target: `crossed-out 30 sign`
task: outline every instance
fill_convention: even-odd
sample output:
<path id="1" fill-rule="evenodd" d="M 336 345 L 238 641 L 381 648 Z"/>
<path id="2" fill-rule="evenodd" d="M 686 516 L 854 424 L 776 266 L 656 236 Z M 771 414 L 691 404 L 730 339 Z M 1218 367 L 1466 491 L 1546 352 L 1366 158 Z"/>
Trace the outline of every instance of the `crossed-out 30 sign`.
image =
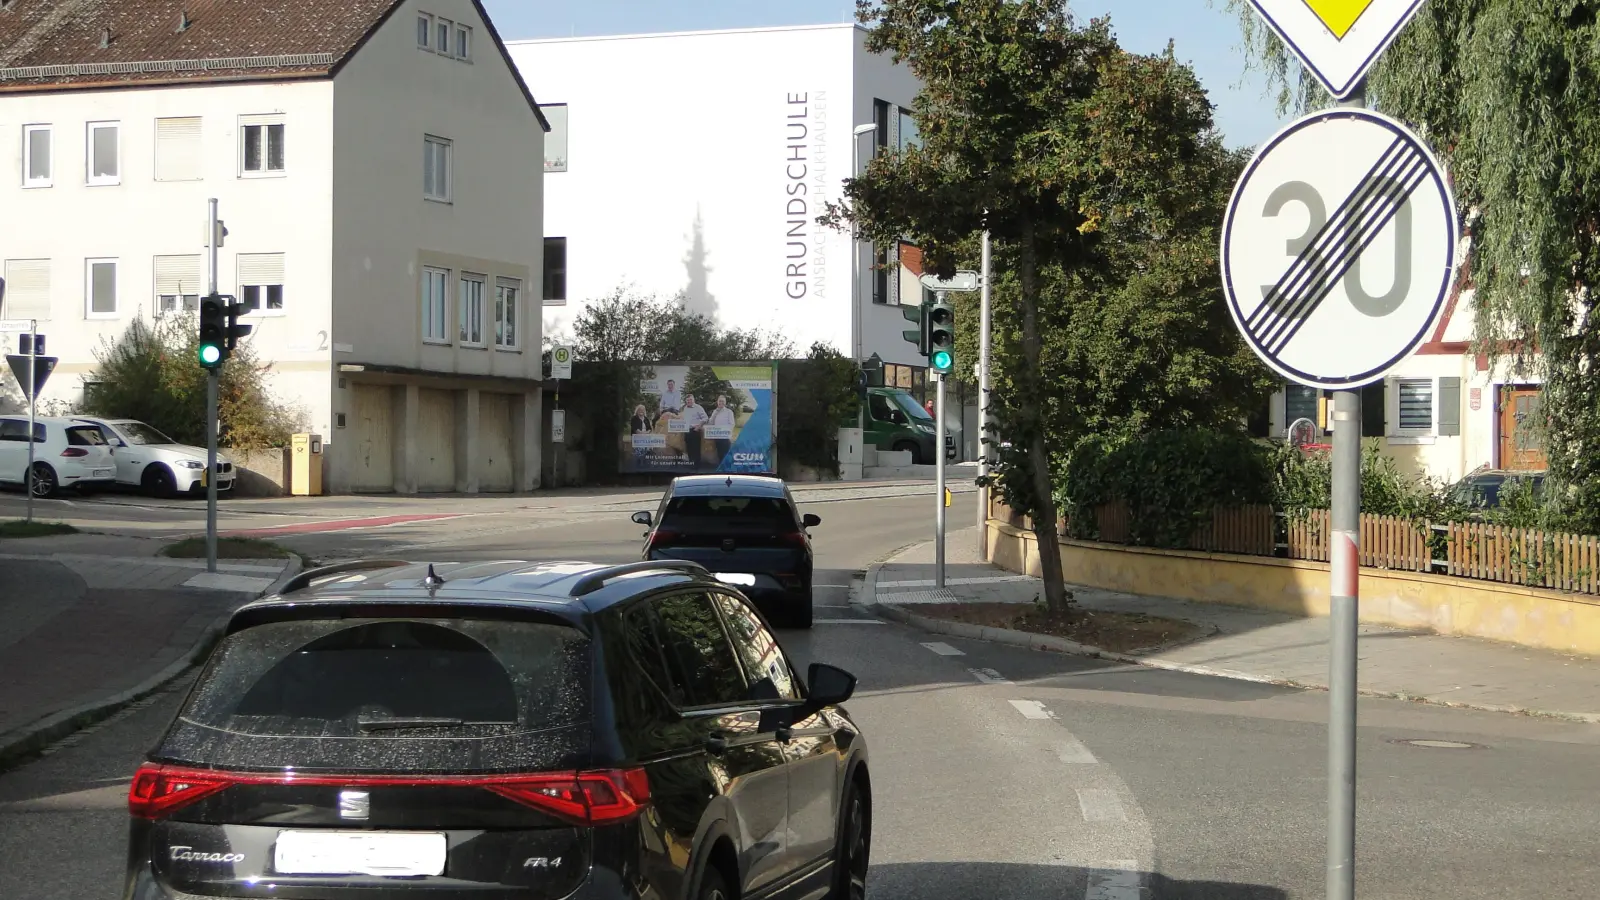
<path id="1" fill-rule="evenodd" d="M 1232 316 L 1252 349 L 1270 366 L 1294 382 L 1329 389 L 1349 388 L 1379 379 L 1417 349 L 1436 318 L 1451 285 L 1458 225 L 1453 198 L 1441 167 L 1427 146 L 1400 122 L 1364 109 L 1337 109 L 1312 114 L 1285 127 L 1257 153 L 1237 185 L 1225 220 L 1221 247 L 1223 284 Z"/>

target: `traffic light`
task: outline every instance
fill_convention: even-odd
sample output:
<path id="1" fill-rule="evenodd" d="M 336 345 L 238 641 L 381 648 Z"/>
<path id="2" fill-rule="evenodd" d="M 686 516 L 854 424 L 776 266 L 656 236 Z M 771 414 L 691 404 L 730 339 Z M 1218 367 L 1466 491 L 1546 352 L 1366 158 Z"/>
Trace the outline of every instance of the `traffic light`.
<path id="1" fill-rule="evenodd" d="M 927 355 L 929 351 L 929 331 L 928 304 L 924 302 L 916 306 L 901 305 L 901 313 L 906 320 L 917 324 L 917 328 L 913 330 L 909 329 L 903 331 L 903 336 L 906 341 L 916 344 L 920 355 Z"/>
<path id="2" fill-rule="evenodd" d="M 952 372 L 954 365 L 955 335 L 955 310 L 944 292 L 936 293 L 927 315 L 927 349 L 930 370 L 946 376 Z"/>
<path id="3" fill-rule="evenodd" d="M 239 323 L 238 318 L 246 311 L 243 303 L 239 302 L 233 297 L 224 295 L 222 298 L 225 303 L 226 319 L 226 340 L 225 345 L 229 355 L 237 348 L 239 339 L 253 332 L 253 325 Z"/>
<path id="4" fill-rule="evenodd" d="M 210 294 L 201 298 L 199 316 L 199 342 L 197 356 L 201 366 L 210 369 L 220 368 L 228 353 L 228 312 L 222 295 Z"/>

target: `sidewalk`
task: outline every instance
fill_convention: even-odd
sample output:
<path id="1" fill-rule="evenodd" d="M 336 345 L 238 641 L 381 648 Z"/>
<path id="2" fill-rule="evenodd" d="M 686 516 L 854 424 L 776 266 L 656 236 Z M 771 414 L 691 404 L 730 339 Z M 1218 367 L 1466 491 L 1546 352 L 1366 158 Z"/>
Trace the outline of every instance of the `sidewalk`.
<path id="1" fill-rule="evenodd" d="M 1600 661 L 1489 641 L 1363 624 L 1360 630 L 1358 684 L 1361 693 L 1488 710 L 1552 716 L 1600 723 Z M 1138 596 L 1069 585 L 1078 604 L 1087 609 L 1141 613 L 1194 622 L 1216 629 L 1212 636 L 1178 647 L 1120 657 L 1140 664 L 1200 674 L 1323 689 L 1327 688 L 1329 620 L 1166 598 Z M 909 548 L 869 572 L 866 592 L 888 608 L 914 614 L 918 604 L 962 602 L 1030 603 L 1043 594 L 1040 579 L 1006 572 L 980 560 L 975 527 L 950 532 L 946 544 L 946 589 L 935 591 L 932 541 Z"/>
<path id="2" fill-rule="evenodd" d="M 164 542 L 133 538 L 79 534 L 56 537 L 0 541 L 0 710 L 0 763 L 38 750 L 151 691 L 200 659 L 214 640 L 226 614 L 259 595 L 299 565 L 299 559 L 219 561 L 217 574 L 205 572 L 205 561 L 155 557 Z"/>

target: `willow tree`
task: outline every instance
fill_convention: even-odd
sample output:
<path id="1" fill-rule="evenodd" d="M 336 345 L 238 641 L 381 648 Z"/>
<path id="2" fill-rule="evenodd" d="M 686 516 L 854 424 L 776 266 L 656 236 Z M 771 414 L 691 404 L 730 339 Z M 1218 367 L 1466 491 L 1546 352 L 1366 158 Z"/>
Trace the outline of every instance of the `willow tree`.
<path id="1" fill-rule="evenodd" d="M 1592 0 L 1428 0 L 1368 77 L 1368 98 L 1377 108 L 1415 124 L 1449 165 L 1464 222 L 1470 231 L 1475 351 L 1505 363 L 1514 377 L 1537 376 L 1543 383 L 1543 405 L 1548 418 L 1546 447 L 1553 479 L 1567 488 L 1556 493 L 1569 527 L 1600 532 L 1600 322 L 1593 289 L 1600 272 L 1600 2 Z M 1242 0 L 1229 0 L 1229 8 L 1238 11 L 1251 55 L 1278 87 L 1281 109 L 1324 106 L 1328 98 Z"/>
<path id="2" fill-rule="evenodd" d="M 990 230 L 999 261 L 1014 279 L 1015 332 L 997 331 L 996 340 L 1016 342 L 998 355 L 1018 361 L 991 398 L 1002 436 L 1016 448 L 1003 472 L 1006 497 L 1035 523 L 1047 603 L 1058 612 L 1067 606 L 1056 534 L 1058 511 L 1051 461 L 1081 433 L 1084 420 L 1072 401 L 1073 385 L 1050 382 L 1050 372 L 1059 370 L 1060 343 L 1049 339 L 1049 304 L 1065 302 L 1066 294 L 1047 292 L 1046 273 L 1090 284 L 1116 270 L 1118 244 L 1170 238 L 1190 204 L 1188 183 L 1214 169 L 1216 139 L 1209 102 L 1191 71 L 1166 55 L 1140 57 L 1121 50 L 1104 18 L 1080 26 L 1068 12 L 1066 0 L 858 0 L 858 18 L 869 27 L 867 47 L 906 65 L 924 86 L 912 107 L 922 144 L 874 158 L 862 177 L 846 182 L 846 203 L 830 205 L 824 224 L 850 223 L 861 237 L 884 244 L 903 239 L 921 246 L 926 269 L 949 277 L 975 232 Z"/>

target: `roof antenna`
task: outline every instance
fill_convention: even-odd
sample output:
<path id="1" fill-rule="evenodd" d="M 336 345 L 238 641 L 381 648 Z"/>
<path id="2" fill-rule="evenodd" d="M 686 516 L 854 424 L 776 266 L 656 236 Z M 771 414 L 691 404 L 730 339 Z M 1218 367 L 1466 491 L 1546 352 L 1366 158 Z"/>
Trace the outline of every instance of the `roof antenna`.
<path id="1" fill-rule="evenodd" d="M 191 23 L 187 15 L 186 10 L 180 10 L 180 21 L 177 30 L 180 34 L 189 28 Z"/>
<path id="2" fill-rule="evenodd" d="M 444 584 L 444 580 L 435 573 L 433 564 L 429 564 L 427 574 L 423 581 L 425 585 L 432 587 Z"/>
<path id="3" fill-rule="evenodd" d="M 100 48 L 104 49 L 109 47 L 111 39 L 111 32 L 108 26 L 103 28 L 100 43 Z"/>

